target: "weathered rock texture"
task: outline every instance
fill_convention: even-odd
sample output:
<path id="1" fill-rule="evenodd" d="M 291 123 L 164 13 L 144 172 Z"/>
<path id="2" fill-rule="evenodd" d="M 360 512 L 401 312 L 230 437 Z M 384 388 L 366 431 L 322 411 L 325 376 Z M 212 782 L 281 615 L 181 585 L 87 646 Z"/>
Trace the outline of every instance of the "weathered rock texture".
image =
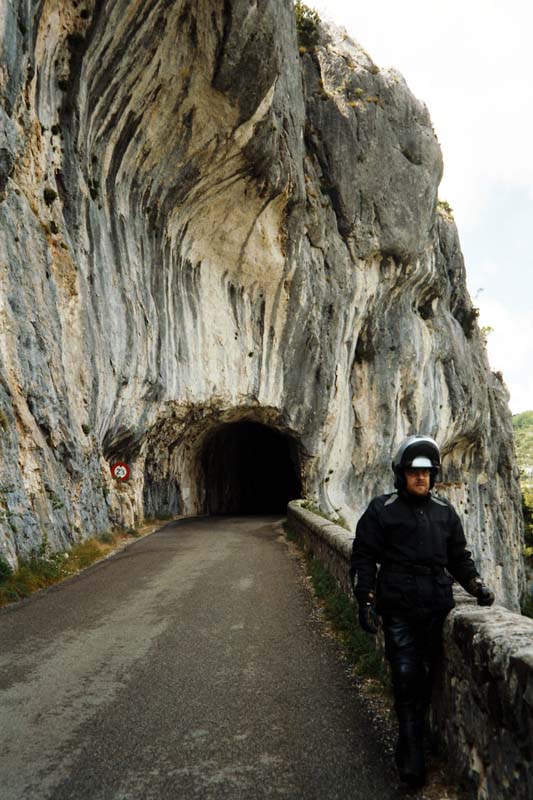
<path id="1" fill-rule="evenodd" d="M 444 741 L 453 773 L 464 776 L 475 789 L 478 800 L 523 798 L 529 800 L 533 794 L 533 620 L 509 612 L 500 606 L 481 610 L 470 597 L 469 604 L 463 604 L 447 620 L 444 635 L 444 659 L 433 710 L 434 730 Z"/>
<path id="2" fill-rule="evenodd" d="M 442 158 L 426 107 L 412 96 L 398 72 L 380 70 L 359 46 L 335 30 L 322 30 L 320 47 L 299 54 L 291 0 L 40 0 L 0 0 L 1 43 L 0 222 L 2 462 L 0 544 L 11 562 L 47 537 L 54 548 L 121 522 L 132 525 L 146 513 L 198 513 L 206 509 L 205 446 L 220 427 L 244 419 L 267 425 L 288 436 L 303 492 L 354 521 L 372 494 L 390 487 L 390 454 L 406 433 L 429 432 L 443 444 L 446 492 L 462 511 L 477 560 L 503 602 L 515 608 L 523 585 L 520 504 L 506 391 L 489 366 L 466 287 L 463 261 L 453 220 L 436 205 Z M 124 458 L 133 468 L 129 484 L 113 486 L 108 462 Z"/>

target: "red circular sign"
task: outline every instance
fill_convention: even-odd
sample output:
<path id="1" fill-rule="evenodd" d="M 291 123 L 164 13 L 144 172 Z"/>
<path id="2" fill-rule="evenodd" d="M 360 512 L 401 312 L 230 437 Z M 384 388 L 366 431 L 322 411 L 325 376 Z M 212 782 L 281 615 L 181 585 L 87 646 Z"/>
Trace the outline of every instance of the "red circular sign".
<path id="1" fill-rule="evenodd" d="M 128 465 L 122 462 L 117 462 L 111 465 L 111 472 L 113 477 L 118 480 L 122 481 L 126 481 L 130 476 L 130 469 Z"/>

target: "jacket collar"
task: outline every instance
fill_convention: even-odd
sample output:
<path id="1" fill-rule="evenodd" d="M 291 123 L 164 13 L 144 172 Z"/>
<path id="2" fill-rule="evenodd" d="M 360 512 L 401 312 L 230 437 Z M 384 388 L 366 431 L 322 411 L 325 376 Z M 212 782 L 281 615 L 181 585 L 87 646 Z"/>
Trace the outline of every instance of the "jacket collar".
<path id="1" fill-rule="evenodd" d="M 418 506 L 423 506 L 430 502 L 432 497 L 431 492 L 421 497 L 408 493 L 405 489 L 401 489 L 400 495 L 404 501 L 411 505 Z"/>

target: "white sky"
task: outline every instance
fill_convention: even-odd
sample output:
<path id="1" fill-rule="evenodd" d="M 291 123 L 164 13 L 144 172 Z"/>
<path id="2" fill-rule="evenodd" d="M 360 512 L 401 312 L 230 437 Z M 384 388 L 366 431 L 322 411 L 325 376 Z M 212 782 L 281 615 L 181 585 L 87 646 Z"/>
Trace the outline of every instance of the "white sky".
<path id="1" fill-rule="evenodd" d="M 369 0 L 357 3 L 347 0 L 306 0 L 322 15 L 345 27 L 352 38 L 358 41 L 380 67 L 395 67 L 403 74 L 412 92 L 427 105 L 444 155 L 444 176 L 438 195 L 452 206 L 464 253 L 470 292 L 481 313 L 480 323 L 495 328 L 488 338 L 488 348 L 492 369 L 502 371 L 511 395 L 510 405 L 513 413 L 533 409 L 533 248 L 527 246 L 530 226 L 533 219 L 533 66 L 531 62 L 531 43 L 533 35 L 533 0 Z"/>

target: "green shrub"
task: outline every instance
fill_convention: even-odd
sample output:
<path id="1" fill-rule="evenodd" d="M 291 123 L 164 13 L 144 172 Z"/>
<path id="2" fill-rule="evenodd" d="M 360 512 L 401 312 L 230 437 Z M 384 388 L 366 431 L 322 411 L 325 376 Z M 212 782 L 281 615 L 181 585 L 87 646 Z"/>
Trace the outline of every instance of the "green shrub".
<path id="1" fill-rule="evenodd" d="M 533 428 L 533 411 L 526 411 L 515 415 L 513 415 L 513 426 L 517 431 L 522 429 L 528 432 Z"/>
<path id="2" fill-rule="evenodd" d="M 441 210 L 445 212 L 445 213 L 453 218 L 453 210 L 448 201 L 439 199 L 437 202 L 437 207 Z"/>
<path id="3" fill-rule="evenodd" d="M 533 489 L 526 487 L 522 487 L 522 509 L 524 518 L 525 534 L 525 538 L 526 542 L 529 546 L 533 546 Z"/>
<path id="4" fill-rule="evenodd" d="M 0 557 L 0 584 L 4 583 L 13 573 L 13 571 L 10 565 L 4 558 Z"/>
<path id="5" fill-rule="evenodd" d="M 296 0 L 294 8 L 295 12 L 298 37 L 298 41 L 299 45 L 305 48 L 314 48 L 319 42 L 319 34 L 320 18 L 317 12 L 310 8 L 299 0 Z"/>

